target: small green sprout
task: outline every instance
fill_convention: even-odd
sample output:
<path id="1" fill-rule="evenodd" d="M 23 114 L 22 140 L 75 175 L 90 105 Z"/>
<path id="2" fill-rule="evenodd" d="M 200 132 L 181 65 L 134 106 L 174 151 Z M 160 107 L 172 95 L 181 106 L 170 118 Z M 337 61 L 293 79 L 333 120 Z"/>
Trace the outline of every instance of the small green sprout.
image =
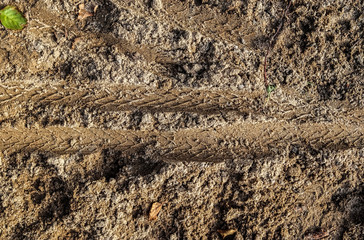
<path id="1" fill-rule="evenodd" d="M 269 101 L 271 94 L 276 88 L 276 86 L 274 85 L 268 85 L 266 88 L 266 89 L 268 96 L 267 96 L 265 104 L 267 104 Z"/>
<path id="2" fill-rule="evenodd" d="M 276 88 L 276 86 L 274 85 L 268 85 L 266 89 L 268 94 L 268 100 L 270 97 L 271 92 L 273 92 Z"/>
<path id="3" fill-rule="evenodd" d="M 16 7 L 12 6 L 7 6 L 1 10 L 0 11 L 0 20 L 4 27 L 8 29 L 15 30 L 22 30 L 25 26 L 27 23 L 26 17 L 25 19 L 22 14 L 22 13 L 18 11 Z"/>

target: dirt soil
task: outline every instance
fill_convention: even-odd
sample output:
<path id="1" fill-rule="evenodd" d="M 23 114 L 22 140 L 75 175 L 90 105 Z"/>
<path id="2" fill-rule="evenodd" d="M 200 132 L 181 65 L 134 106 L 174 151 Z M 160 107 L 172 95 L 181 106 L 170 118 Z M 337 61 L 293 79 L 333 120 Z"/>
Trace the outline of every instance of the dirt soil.
<path id="1" fill-rule="evenodd" d="M 364 239 L 364 85 L 363 62 L 364 30 L 363 0 L 288 1 L 246 0 L 64 0 L 3 0 L 0 7 L 10 4 L 17 6 L 29 21 L 23 31 L 12 31 L 0 28 L 0 239 L 284 239 Z M 268 95 L 266 86 L 275 86 L 275 90 Z M 263 78 L 267 51 L 266 71 L 267 79 Z"/>

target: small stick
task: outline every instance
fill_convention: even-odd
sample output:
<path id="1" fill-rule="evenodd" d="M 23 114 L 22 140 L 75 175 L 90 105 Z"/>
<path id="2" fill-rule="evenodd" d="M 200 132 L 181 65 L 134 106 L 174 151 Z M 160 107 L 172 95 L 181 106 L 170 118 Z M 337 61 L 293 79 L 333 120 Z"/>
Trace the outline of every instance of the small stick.
<path id="1" fill-rule="evenodd" d="M 283 27 L 284 19 L 285 18 L 290 7 L 292 2 L 290 1 L 288 5 L 285 10 L 280 22 L 280 24 L 275 34 L 271 37 L 268 48 L 265 55 L 264 66 L 264 80 L 266 88 L 268 88 L 269 84 L 268 86 L 267 69 L 267 59 L 271 49 L 273 45 L 273 43 L 275 39 L 279 33 L 282 27 Z"/>

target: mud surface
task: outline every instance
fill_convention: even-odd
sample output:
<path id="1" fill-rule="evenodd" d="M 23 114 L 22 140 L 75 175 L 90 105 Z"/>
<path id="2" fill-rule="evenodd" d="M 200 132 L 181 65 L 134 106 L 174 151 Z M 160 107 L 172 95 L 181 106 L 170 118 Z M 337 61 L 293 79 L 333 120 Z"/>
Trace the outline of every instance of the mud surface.
<path id="1" fill-rule="evenodd" d="M 292 1 L 288 9 L 289 1 L 139 0 L 68 0 L 64 1 L 46 0 L 4 0 L 1 7 L 10 3 L 17 6 L 29 21 L 24 31 L 11 31 L 1 28 L 0 73 L 0 239 L 223 239 L 221 230 L 232 230 L 225 239 L 362 239 L 364 235 L 364 154 L 363 1 Z M 162 207 L 154 221 L 149 216 L 153 203 L 161 203 Z M 266 67 L 267 80 L 264 79 L 265 56 L 270 47 Z M 268 95 L 266 89 L 269 84 L 276 89 Z"/>

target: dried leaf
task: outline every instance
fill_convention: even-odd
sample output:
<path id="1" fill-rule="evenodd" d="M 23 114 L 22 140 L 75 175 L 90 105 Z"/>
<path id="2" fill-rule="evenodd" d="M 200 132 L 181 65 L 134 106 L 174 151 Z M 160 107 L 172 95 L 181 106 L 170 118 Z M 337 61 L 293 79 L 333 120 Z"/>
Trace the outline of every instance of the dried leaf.
<path id="1" fill-rule="evenodd" d="M 229 229 L 227 230 L 217 230 L 217 231 L 223 238 L 224 239 L 228 236 L 232 235 L 237 232 L 237 229 Z"/>
<path id="2" fill-rule="evenodd" d="M 150 211 L 149 216 L 149 220 L 151 220 L 152 221 L 157 219 L 157 216 L 160 211 L 162 207 L 162 203 L 156 202 L 154 203 L 153 203 L 151 208 Z"/>
<path id="3" fill-rule="evenodd" d="M 89 17 L 93 16 L 93 14 L 85 9 L 85 5 L 84 4 L 80 4 L 79 7 L 79 14 L 77 19 L 80 20 L 87 19 L 85 18 Z"/>

